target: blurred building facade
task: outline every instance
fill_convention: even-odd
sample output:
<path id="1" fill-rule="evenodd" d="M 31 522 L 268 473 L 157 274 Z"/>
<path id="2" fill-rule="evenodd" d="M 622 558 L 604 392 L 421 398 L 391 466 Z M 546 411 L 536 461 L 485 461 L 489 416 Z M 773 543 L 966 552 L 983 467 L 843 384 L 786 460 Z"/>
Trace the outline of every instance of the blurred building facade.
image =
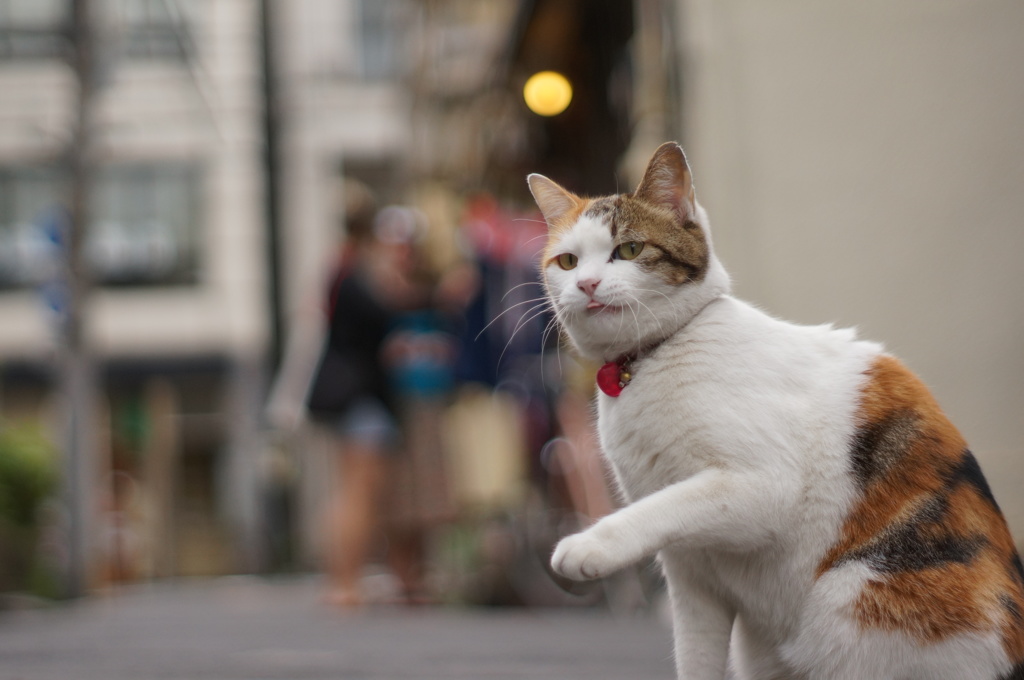
<path id="1" fill-rule="evenodd" d="M 254 535 L 257 529 L 255 436 L 268 335 L 268 283 L 264 221 L 258 13 L 250 2 L 139 1 L 125 2 L 90 2 L 94 28 L 93 54 L 97 71 L 91 174 L 94 178 L 86 250 L 93 285 L 84 311 L 86 345 L 96 363 L 101 390 L 96 416 L 100 424 L 94 498 L 97 516 L 89 528 L 98 571 L 118 579 L 217 572 L 254 564 Z M 0 279 L 0 356 L 4 419 L 39 417 L 57 425 L 56 362 L 65 303 L 58 279 L 68 180 L 64 170 L 76 121 L 74 71 L 68 63 L 70 4 L 61 0 L 11 1 L 0 4 L 0 80 L 2 87 L 0 138 Z"/>

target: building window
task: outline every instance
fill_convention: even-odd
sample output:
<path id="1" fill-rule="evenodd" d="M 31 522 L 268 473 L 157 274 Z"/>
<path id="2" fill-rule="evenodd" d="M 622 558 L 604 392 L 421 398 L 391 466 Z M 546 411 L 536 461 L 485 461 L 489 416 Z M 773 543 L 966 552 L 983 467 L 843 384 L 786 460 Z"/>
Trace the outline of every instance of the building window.
<path id="1" fill-rule="evenodd" d="M 407 0 L 362 0 L 359 5 L 362 75 L 365 79 L 372 80 L 390 79 L 402 76 L 408 57 L 406 53 L 410 43 L 405 38 L 405 29 L 411 19 L 410 15 L 412 8 Z"/>
<path id="2" fill-rule="evenodd" d="M 104 8 L 108 19 L 116 29 L 119 56 L 134 59 L 167 59 L 184 61 L 194 56 L 194 49 L 188 16 L 192 5 L 191 0 L 106 0 Z"/>
<path id="3" fill-rule="evenodd" d="M 0 0 L 0 58 L 10 59 L 15 58 L 51 58 L 60 56 L 65 41 L 62 33 L 66 26 L 67 4 L 66 0 Z"/>
<path id="4" fill-rule="evenodd" d="M 7 288 L 42 283 L 54 276 L 55 223 L 61 219 L 60 207 L 55 202 L 56 176 L 52 169 L 28 167 L 12 169 L 0 169 L 0 286 Z"/>
<path id="5" fill-rule="evenodd" d="M 93 219 L 87 235 L 85 255 L 97 283 L 110 286 L 183 285 L 197 282 L 199 269 L 200 169 L 193 164 L 144 164 L 106 167 L 100 172 L 93 197 Z M 59 201 L 59 177 L 55 170 L 48 168 L 19 167 L 0 169 L 0 287 L 11 289 L 45 284 L 56 275 L 59 256 L 56 235 L 60 230 L 66 215 Z"/>
<path id="6" fill-rule="evenodd" d="M 101 282 L 113 285 L 132 285 L 193 283 L 197 279 L 199 200 L 199 170 L 191 164 L 111 166 L 102 174 L 96 190 L 95 215 L 86 248 L 87 257 Z"/>
<path id="7" fill-rule="evenodd" d="M 192 57 L 194 50 L 190 17 L 195 0 L 102 0 L 95 5 L 94 28 L 99 49 L 109 48 L 117 58 L 175 60 L 183 61 Z M 67 32 L 70 28 L 70 3 L 66 0 L 0 0 L 0 59 L 31 59 L 60 58 L 67 55 Z"/>

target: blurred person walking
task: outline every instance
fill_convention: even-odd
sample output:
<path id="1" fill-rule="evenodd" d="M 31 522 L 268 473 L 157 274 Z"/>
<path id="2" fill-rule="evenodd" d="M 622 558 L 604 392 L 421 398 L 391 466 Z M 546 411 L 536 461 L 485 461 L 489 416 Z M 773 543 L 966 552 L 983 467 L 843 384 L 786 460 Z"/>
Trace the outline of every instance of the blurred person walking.
<path id="1" fill-rule="evenodd" d="M 328 602 L 345 608 L 362 604 L 361 578 L 384 525 L 383 506 L 389 492 L 393 462 L 401 453 L 402 441 L 398 402 L 386 358 L 396 350 L 388 348 L 400 315 L 423 306 L 427 297 L 416 254 L 414 224 L 396 219 L 388 208 L 375 218 L 366 209 L 348 216 L 348 236 L 329 290 L 327 337 L 324 350 L 307 397 L 307 408 L 311 418 L 331 428 L 340 438 L 335 476 L 337 487 L 330 497 L 326 526 Z"/>
<path id="2" fill-rule="evenodd" d="M 454 272 L 438 283 L 428 270 L 422 247 L 426 224 L 419 212 L 392 205 L 373 216 L 353 213 L 348 220 L 349 237 L 330 288 L 326 344 L 307 398 L 307 410 L 314 419 L 329 426 L 340 438 L 336 491 L 331 498 L 327 524 L 329 603 L 344 607 L 357 606 L 365 600 L 360 585 L 366 564 L 373 558 L 377 538 L 387 535 L 387 558 L 401 589 L 399 601 L 411 605 L 432 601 L 425 583 L 429 533 L 441 523 L 453 519 L 455 512 L 449 489 L 442 430 L 444 411 L 452 390 L 456 343 L 449 330 L 469 284 Z"/>

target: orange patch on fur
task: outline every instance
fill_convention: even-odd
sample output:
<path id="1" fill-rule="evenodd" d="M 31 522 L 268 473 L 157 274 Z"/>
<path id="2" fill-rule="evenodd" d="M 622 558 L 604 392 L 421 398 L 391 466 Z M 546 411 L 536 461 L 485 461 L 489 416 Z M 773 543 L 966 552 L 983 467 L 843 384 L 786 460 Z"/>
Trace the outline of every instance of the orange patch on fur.
<path id="1" fill-rule="evenodd" d="M 984 603 L 976 601 L 971 572 L 961 564 L 940 569 L 896 574 L 879 581 L 869 581 L 856 605 L 857 615 L 862 625 L 892 631 L 901 631 L 925 642 L 935 642 L 954 634 L 987 628 Z"/>
<path id="2" fill-rule="evenodd" d="M 961 434 L 945 416 L 925 386 L 895 358 L 883 356 L 876 360 L 862 389 L 856 435 L 851 445 L 853 472 L 862 489 L 862 497 L 846 519 L 840 538 L 819 564 L 818 575 L 851 561 L 865 561 L 875 573 L 854 605 L 854 615 L 862 627 L 904 632 L 923 642 L 935 642 L 960 633 L 998 631 L 1009 659 L 1016 663 L 1024 659 L 1024 584 L 1013 539 Z"/>

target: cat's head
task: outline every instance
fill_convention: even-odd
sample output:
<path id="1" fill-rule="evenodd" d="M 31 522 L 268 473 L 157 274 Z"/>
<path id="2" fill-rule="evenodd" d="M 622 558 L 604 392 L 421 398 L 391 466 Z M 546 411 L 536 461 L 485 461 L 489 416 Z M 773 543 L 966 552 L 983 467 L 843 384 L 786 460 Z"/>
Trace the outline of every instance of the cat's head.
<path id="1" fill-rule="evenodd" d="M 528 177 L 529 187 L 550 229 L 541 265 L 547 293 L 557 317 L 575 347 L 586 358 L 608 362 L 655 345 L 679 330 L 712 300 L 730 291 L 729 277 L 714 254 L 705 210 L 696 202 L 691 174 L 682 149 L 675 143 L 665 143 L 655 152 L 635 192 L 592 199 L 575 195 L 544 176 L 533 174 Z"/>

